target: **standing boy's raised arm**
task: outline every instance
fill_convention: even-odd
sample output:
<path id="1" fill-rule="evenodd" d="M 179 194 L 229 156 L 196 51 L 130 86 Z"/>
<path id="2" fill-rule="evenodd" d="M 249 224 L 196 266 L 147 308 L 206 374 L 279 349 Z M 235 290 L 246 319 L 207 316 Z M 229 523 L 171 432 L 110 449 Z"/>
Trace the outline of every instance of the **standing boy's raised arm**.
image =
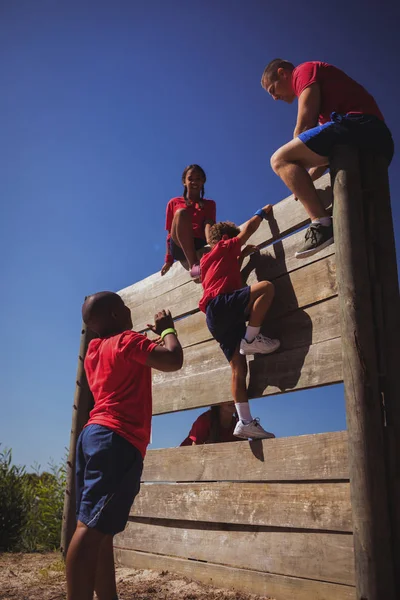
<path id="1" fill-rule="evenodd" d="M 258 211 L 256 213 L 250 220 L 245 223 L 237 237 L 238 237 L 243 246 L 251 236 L 256 232 L 260 225 L 262 220 L 267 217 L 268 213 L 272 210 L 272 205 L 268 204 Z"/>
<path id="2" fill-rule="evenodd" d="M 183 364 L 183 351 L 180 343 L 178 340 L 172 317 L 170 311 L 163 310 L 155 315 L 155 326 L 148 324 L 148 327 L 155 333 L 160 336 L 164 342 L 164 346 L 157 346 L 149 354 L 146 363 L 147 366 L 165 372 L 170 372 L 179 370 Z"/>

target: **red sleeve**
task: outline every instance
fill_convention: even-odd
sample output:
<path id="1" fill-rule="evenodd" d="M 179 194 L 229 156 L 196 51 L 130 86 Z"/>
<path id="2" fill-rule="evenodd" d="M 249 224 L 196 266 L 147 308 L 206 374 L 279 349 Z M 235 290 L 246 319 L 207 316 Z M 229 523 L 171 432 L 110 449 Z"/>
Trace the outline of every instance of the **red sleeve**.
<path id="1" fill-rule="evenodd" d="M 174 199 L 172 199 L 168 202 L 166 210 L 166 220 L 165 229 L 170 232 L 172 227 L 172 223 L 174 214 Z"/>
<path id="2" fill-rule="evenodd" d="M 235 237 L 224 241 L 224 244 L 225 248 L 237 258 L 239 258 L 241 254 L 242 243 L 240 239 L 241 238 Z"/>
<path id="3" fill-rule="evenodd" d="M 147 361 L 148 355 L 157 345 L 142 334 L 131 331 L 126 331 L 121 336 L 118 346 L 119 353 L 128 361 L 134 361 L 139 363 L 145 365 Z"/>
<path id="4" fill-rule="evenodd" d="M 210 411 L 208 411 L 200 415 L 193 424 L 188 437 L 197 444 L 204 444 L 207 440 L 209 436 L 210 430 Z"/>
<path id="5" fill-rule="evenodd" d="M 205 220 L 210 220 L 214 222 L 216 222 L 216 203 L 212 200 L 208 200 L 206 201 L 205 210 Z"/>
<path id="6" fill-rule="evenodd" d="M 319 62 L 307 62 L 302 64 L 295 68 L 293 72 L 292 80 L 293 90 L 298 98 L 305 89 L 314 83 L 318 82 L 318 72 Z"/>

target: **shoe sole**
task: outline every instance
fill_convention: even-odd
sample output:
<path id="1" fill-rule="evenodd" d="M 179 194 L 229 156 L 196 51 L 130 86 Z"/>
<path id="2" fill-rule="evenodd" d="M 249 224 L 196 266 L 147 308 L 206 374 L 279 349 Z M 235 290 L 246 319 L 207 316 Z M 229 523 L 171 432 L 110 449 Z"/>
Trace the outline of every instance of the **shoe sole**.
<path id="1" fill-rule="evenodd" d="M 265 435 L 253 437 L 243 435 L 233 434 L 234 436 L 239 438 L 242 439 L 250 440 L 263 439 L 275 439 L 276 436 L 275 435 L 271 435 L 263 436 Z"/>
<path id="2" fill-rule="evenodd" d="M 241 349 L 239 351 L 240 354 L 245 356 L 248 355 L 252 355 L 259 354 L 266 355 L 271 354 L 278 350 L 280 348 L 280 344 L 275 348 L 267 352 L 246 352 Z"/>
<path id="3" fill-rule="evenodd" d="M 299 258 L 299 259 L 311 256 L 321 251 L 321 250 L 334 243 L 334 237 L 333 237 L 328 240 L 319 246 L 310 250 L 308 250 L 301 252 L 296 252 L 295 254 L 295 258 Z"/>

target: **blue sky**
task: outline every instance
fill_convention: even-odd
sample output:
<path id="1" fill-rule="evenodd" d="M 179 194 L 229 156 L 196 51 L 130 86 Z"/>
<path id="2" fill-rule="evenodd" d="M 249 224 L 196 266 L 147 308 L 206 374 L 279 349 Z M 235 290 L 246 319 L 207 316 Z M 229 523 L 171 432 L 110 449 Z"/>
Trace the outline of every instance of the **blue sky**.
<path id="1" fill-rule="evenodd" d="M 0 443 L 13 449 L 15 463 L 30 465 L 35 461 L 45 466 L 50 457 L 60 460 L 68 443 L 80 327 L 80 308 L 85 295 L 103 289 L 118 290 L 162 268 L 164 253 L 164 218 L 167 199 L 181 193 L 180 175 L 187 163 L 200 163 L 207 172 L 206 195 L 216 200 L 218 218 L 244 222 L 258 206 L 284 198 L 289 192 L 268 166 L 271 153 L 292 137 L 297 107 L 272 101 L 260 87 L 261 72 L 268 61 L 278 55 L 297 63 L 307 60 L 324 60 L 345 69 L 375 96 L 398 143 L 400 136 L 398 113 L 398 22 L 400 10 L 391 3 L 336 2 L 334 6 L 313 2 L 238 0 L 103 1 L 3 0 L 0 21 L 0 63 L 2 90 L 0 96 L 0 166 L 2 293 L 0 361 L 2 365 Z M 342 385 L 251 401 L 266 428 L 281 436 L 345 428 L 343 389 Z M 186 436 L 192 420 L 202 410 L 154 418 L 153 447 L 176 445 Z M 394 220 L 399 247 L 399 153 L 390 168 Z"/>

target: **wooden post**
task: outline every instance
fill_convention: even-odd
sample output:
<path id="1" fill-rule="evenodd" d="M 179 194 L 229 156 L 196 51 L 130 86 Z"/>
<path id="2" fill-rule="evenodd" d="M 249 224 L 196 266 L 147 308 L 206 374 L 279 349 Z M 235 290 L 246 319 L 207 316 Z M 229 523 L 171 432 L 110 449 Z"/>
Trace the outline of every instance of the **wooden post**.
<path id="1" fill-rule="evenodd" d="M 330 163 L 334 200 L 334 220 L 338 289 L 342 338 L 343 376 L 345 387 L 346 409 L 349 445 L 349 466 L 353 521 L 357 600 L 392 600 L 396 599 L 391 541 L 384 444 L 384 413 L 379 382 L 377 344 L 368 259 L 368 248 L 358 155 L 356 151 L 348 147 L 338 146 Z"/>
<path id="2" fill-rule="evenodd" d="M 90 411 L 93 405 L 93 398 L 88 386 L 83 365 L 86 352 L 89 342 L 96 336 L 82 324 L 75 391 L 74 397 L 69 451 L 67 463 L 66 492 L 65 492 L 63 516 L 61 536 L 61 550 L 65 558 L 69 544 L 76 527 L 76 506 L 75 483 L 75 469 L 76 447 L 78 438 L 84 426 L 88 419 Z"/>
<path id="3" fill-rule="evenodd" d="M 397 597 L 400 597 L 400 401 L 400 379 L 399 375 L 400 357 L 400 301 L 394 232 L 390 201 L 387 160 L 383 157 L 370 154 L 361 154 L 361 168 L 364 204 L 368 213 L 368 234 L 370 241 L 371 252 L 370 265 L 373 293 L 374 310 L 378 327 L 379 366 L 380 386 L 384 403 L 385 417 L 384 435 L 385 439 L 392 541 L 392 550 L 395 566 Z"/>

